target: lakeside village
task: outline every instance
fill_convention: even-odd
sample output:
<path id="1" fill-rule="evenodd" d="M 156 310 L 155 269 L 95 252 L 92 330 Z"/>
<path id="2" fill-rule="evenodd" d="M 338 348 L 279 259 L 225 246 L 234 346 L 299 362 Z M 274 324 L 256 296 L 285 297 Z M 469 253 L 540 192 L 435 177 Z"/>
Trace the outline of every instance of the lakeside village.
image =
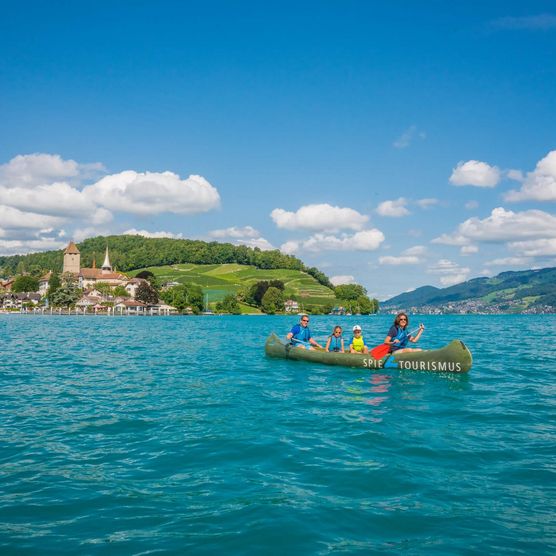
<path id="1" fill-rule="evenodd" d="M 26 280 L 32 287 L 15 288 L 17 277 L 0 281 L 0 309 L 2 313 L 79 314 L 141 315 L 170 315 L 179 313 L 176 308 L 159 300 L 148 281 L 143 278 L 130 278 L 112 268 L 107 247 L 103 264 L 99 269 L 93 260 L 93 268 L 82 268 L 80 264 L 80 252 L 74 242 L 70 242 L 64 251 L 63 268 L 61 278 L 50 271 L 37 280 L 25 275 L 19 277 Z M 194 313 L 190 306 L 186 312 Z M 37 290 L 28 292 L 34 285 Z M 141 291 L 147 294 L 142 296 Z"/>
<path id="2" fill-rule="evenodd" d="M 193 285 L 183 285 L 176 282 L 171 282 L 153 287 L 153 275 L 149 272 L 141 272 L 135 278 L 130 278 L 112 267 L 107 245 L 103 265 L 97 269 L 94 257 L 92 268 L 81 267 L 81 253 L 73 241 L 68 244 L 63 254 L 63 267 L 61 275 L 49 271 L 38 279 L 26 274 L 4 280 L 0 279 L 0 313 L 63 314 L 126 315 L 142 315 L 215 314 L 209 309 L 207 297 L 203 295 L 200 287 Z M 236 296 L 228 296 L 228 300 L 216 304 L 216 311 L 235 314 L 241 314 Z M 298 313 L 302 308 L 296 300 L 285 298 L 273 312 Z M 332 314 L 350 314 L 342 307 L 334 307 Z"/>

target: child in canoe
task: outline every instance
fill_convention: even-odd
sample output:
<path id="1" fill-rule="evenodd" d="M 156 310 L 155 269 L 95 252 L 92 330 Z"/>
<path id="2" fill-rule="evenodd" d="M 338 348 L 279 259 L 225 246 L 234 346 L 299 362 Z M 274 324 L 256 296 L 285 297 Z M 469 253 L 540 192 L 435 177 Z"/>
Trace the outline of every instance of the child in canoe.
<path id="1" fill-rule="evenodd" d="M 365 344 L 362 334 L 361 326 L 355 325 L 353 328 L 353 336 L 351 340 L 349 345 L 349 349 L 350 353 L 361 353 L 365 354 L 368 353 L 368 348 Z"/>
<path id="2" fill-rule="evenodd" d="M 334 326 L 333 333 L 329 336 L 324 349 L 328 352 L 337 352 L 344 353 L 344 341 L 342 337 L 342 326 Z"/>

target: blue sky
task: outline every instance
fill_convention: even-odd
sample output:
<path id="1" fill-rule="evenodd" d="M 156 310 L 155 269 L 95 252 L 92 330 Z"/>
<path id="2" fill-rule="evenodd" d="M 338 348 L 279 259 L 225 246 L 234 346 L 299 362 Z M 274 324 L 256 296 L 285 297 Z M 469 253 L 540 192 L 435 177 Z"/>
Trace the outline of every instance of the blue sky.
<path id="1" fill-rule="evenodd" d="M 93 235 L 130 232 L 235 242 L 282 249 L 323 270 L 338 283 L 356 281 L 380 300 L 423 285 L 447 286 L 462 280 L 512 270 L 556 265 L 556 5 L 552 2 L 460 2 L 378 2 L 159 2 L 3 2 L 0 26 L 0 254 L 8 254 L 57 248 Z"/>

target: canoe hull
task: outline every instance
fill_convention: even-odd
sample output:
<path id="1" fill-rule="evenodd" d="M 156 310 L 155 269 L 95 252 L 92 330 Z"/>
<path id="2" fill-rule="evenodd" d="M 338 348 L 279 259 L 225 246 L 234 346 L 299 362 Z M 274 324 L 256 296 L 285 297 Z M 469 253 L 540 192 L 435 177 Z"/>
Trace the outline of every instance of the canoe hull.
<path id="1" fill-rule="evenodd" d="M 268 357 L 307 361 L 329 365 L 365 368 L 377 370 L 384 369 L 416 370 L 438 372 L 447 372 L 464 373 L 469 371 L 472 365 L 472 356 L 469 350 L 461 340 L 454 340 L 441 349 L 390 354 L 380 359 L 375 359 L 369 354 L 357 354 L 328 352 L 299 348 L 283 343 L 277 335 L 272 333 L 265 343 L 265 352 Z"/>

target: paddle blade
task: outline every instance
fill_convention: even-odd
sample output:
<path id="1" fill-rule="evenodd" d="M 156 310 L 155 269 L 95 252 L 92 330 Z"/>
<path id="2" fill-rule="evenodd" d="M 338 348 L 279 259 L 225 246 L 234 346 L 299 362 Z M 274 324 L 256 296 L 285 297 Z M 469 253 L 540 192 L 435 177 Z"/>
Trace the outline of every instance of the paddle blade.
<path id="1" fill-rule="evenodd" d="M 382 344 L 378 346 L 377 346 L 370 351 L 370 353 L 374 359 L 379 359 L 385 356 L 389 353 L 390 348 L 390 344 Z"/>

